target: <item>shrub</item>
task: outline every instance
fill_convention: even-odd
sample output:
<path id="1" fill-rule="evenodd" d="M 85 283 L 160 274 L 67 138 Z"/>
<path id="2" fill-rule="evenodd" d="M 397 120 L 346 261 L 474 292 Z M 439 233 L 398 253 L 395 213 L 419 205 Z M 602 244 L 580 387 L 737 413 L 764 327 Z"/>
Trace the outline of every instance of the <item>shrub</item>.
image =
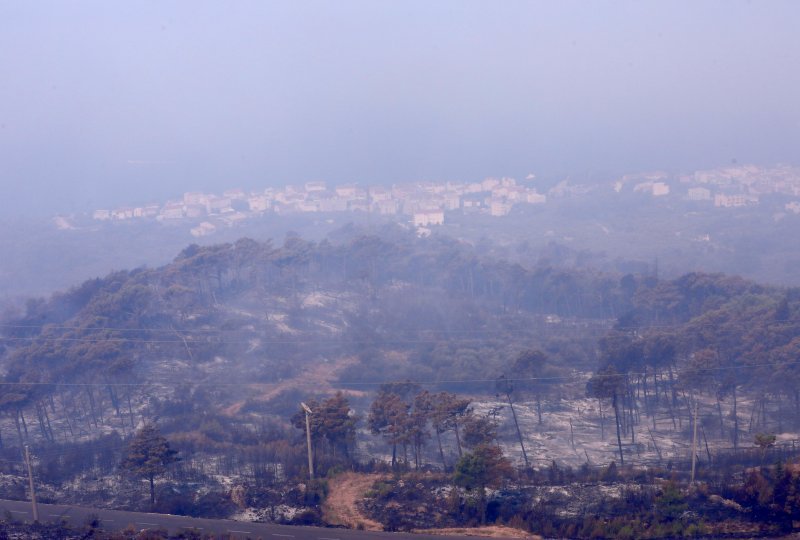
<path id="1" fill-rule="evenodd" d="M 320 514 L 316 511 L 311 509 L 307 509 L 297 514 L 290 520 L 289 525 L 323 526 L 325 524 L 322 519 Z"/>

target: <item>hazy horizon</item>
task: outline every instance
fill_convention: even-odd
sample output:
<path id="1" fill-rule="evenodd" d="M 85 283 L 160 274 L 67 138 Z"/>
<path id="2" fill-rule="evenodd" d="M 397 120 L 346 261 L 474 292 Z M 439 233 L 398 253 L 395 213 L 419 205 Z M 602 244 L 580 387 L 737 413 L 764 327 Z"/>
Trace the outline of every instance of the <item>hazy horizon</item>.
<path id="1" fill-rule="evenodd" d="M 731 163 L 797 163 L 800 110 L 795 94 L 800 82 L 800 37 L 796 31 L 800 5 L 795 3 L 703 2 L 638 3 L 620 2 L 426 2 L 382 3 L 354 1 L 338 3 L 308 2 L 168 3 L 7 3 L 0 5 L 0 68 L 0 175 L 5 193 L 0 208 L 6 216 L 78 211 L 102 206 L 163 199 L 190 189 L 217 191 L 232 187 L 254 188 L 309 181 L 387 183 L 421 180 L 474 180 L 488 175 L 563 174 L 599 176 L 646 169 L 694 169 Z"/>

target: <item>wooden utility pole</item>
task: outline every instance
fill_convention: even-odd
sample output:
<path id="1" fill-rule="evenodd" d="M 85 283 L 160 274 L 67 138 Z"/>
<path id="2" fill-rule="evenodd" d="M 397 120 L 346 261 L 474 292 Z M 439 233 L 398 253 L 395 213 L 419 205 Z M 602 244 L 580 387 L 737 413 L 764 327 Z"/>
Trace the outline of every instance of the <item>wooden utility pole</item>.
<path id="1" fill-rule="evenodd" d="M 308 465 L 309 469 L 309 475 L 311 481 L 314 477 L 313 458 L 312 449 L 311 443 L 310 424 L 310 416 L 312 413 L 312 411 L 305 403 L 301 402 L 301 406 L 305 413 L 306 430 L 307 440 Z"/>
<path id="2" fill-rule="evenodd" d="M 36 500 L 34 484 L 31 465 L 30 455 L 29 450 L 29 446 L 25 444 L 25 459 L 28 471 L 29 486 L 32 509 L 33 521 L 38 522 L 39 518 L 38 513 L 38 509 Z"/>
<path id="3" fill-rule="evenodd" d="M 690 484 L 694 484 L 695 479 L 696 463 L 697 439 L 697 428 L 698 406 L 698 402 L 695 398 L 694 403 L 693 426 L 693 431 L 691 465 L 691 477 Z"/>

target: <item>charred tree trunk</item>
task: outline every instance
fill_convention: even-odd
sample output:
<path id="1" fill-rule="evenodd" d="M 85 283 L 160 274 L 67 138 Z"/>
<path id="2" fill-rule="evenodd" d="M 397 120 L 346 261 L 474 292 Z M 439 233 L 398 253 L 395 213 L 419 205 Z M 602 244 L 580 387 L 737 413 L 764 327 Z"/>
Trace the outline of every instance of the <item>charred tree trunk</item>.
<path id="1" fill-rule="evenodd" d="M 677 431 L 678 427 L 676 423 L 675 413 L 673 408 L 672 403 L 668 396 L 667 397 L 667 404 L 669 413 L 672 421 L 673 427 L 673 431 Z"/>
<path id="2" fill-rule="evenodd" d="M 602 406 L 602 400 L 598 398 L 599 409 L 600 417 L 601 437 L 601 441 L 604 441 L 605 437 L 604 430 L 604 418 Z"/>
<path id="3" fill-rule="evenodd" d="M 538 425 L 542 426 L 542 412 L 541 401 L 541 397 L 537 392 L 536 397 L 536 402 L 538 421 Z"/>
<path id="4" fill-rule="evenodd" d="M 49 432 L 50 440 L 55 443 L 55 437 L 49 417 L 47 410 L 46 403 L 42 403 L 41 407 L 42 411 L 46 424 L 46 428 Z"/>
<path id="5" fill-rule="evenodd" d="M 114 390 L 112 386 L 108 383 L 107 390 L 113 407 L 114 407 L 117 418 L 120 416 L 120 409 L 118 399 Z"/>
<path id="6" fill-rule="evenodd" d="M 24 448 L 24 440 L 22 434 L 19 417 L 21 411 L 16 410 L 14 414 L 14 419 L 15 425 L 19 440 L 20 448 Z"/>
<path id="7" fill-rule="evenodd" d="M 518 421 L 510 394 L 507 394 L 507 398 L 512 414 L 512 416 L 516 430 L 521 448 L 526 469 L 529 467 L 529 463 L 526 451 L 524 445 L 523 438 L 519 426 Z"/>
<path id="8" fill-rule="evenodd" d="M 615 413 L 616 429 L 621 465 L 624 465 L 624 458 L 621 441 L 621 436 L 619 414 L 618 398 L 616 390 L 613 394 L 612 403 Z"/>
<path id="9" fill-rule="evenodd" d="M 800 391 L 796 390 L 794 392 L 794 404 L 795 412 L 799 417 L 800 415 Z"/>
<path id="10" fill-rule="evenodd" d="M 654 368 L 653 377 L 654 396 L 655 400 L 655 406 L 658 407 L 659 401 L 659 395 L 658 376 L 659 372 L 657 368 Z"/>
<path id="11" fill-rule="evenodd" d="M 74 439 L 75 435 L 72 425 L 72 423 L 69 418 L 69 414 L 65 414 L 64 419 L 65 421 L 71 437 Z"/>
<path id="12" fill-rule="evenodd" d="M 447 467 L 441 441 L 441 430 L 438 428 L 435 429 L 436 432 L 438 448 L 441 460 L 443 467 L 443 472 L 447 472 Z"/>
<path id="13" fill-rule="evenodd" d="M 128 411 L 129 412 L 131 429 L 135 428 L 134 414 L 133 413 L 131 401 L 131 390 L 129 389 L 127 393 L 127 397 Z"/>
<path id="14" fill-rule="evenodd" d="M 733 439 L 734 451 L 738 450 L 738 439 L 739 429 L 738 420 L 737 403 L 737 399 L 736 386 L 734 385 L 732 390 L 733 406 L 734 425 L 733 434 Z"/>
<path id="15" fill-rule="evenodd" d="M 709 463 L 711 463 L 712 459 L 712 458 L 709 447 L 708 442 L 704 428 L 701 425 L 701 430 L 703 437 Z"/>
<path id="16" fill-rule="evenodd" d="M 677 406 L 678 401 L 677 396 L 677 391 L 675 386 L 675 382 L 672 368 L 671 364 L 668 368 L 669 380 L 671 392 L 671 397 L 673 406 Z"/>
<path id="17" fill-rule="evenodd" d="M 40 430 L 43 437 L 46 441 L 50 441 L 51 437 L 47 429 L 40 403 L 38 400 L 35 404 L 35 409 Z"/>
<path id="18" fill-rule="evenodd" d="M 751 412 L 750 418 L 748 424 L 748 433 L 752 433 L 759 405 L 759 401 L 755 400 L 752 407 Z"/>
<path id="19" fill-rule="evenodd" d="M 24 414 L 21 408 L 19 411 L 19 415 L 22 423 L 23 429 L 25 436 L 25 440 L 28 440 L 29 436 L 28 430 L 27 427 L 27 423 L 24 417 Z"/>
<path id="20" fill-rule="evenodd" d="M 459 422 L 455 421 L 453 423 L 454 429 L 457 445 L 457 449 L 459 457 L 460 459 L 463 455 L 462 446 L 460 439 L 460 435 L 458 423 Z"/>
<path id="21" fill-rule="evenodd" d="M 98 423 L 97 416 L 95 408 L 94 397 L 91 388 L 87 386 L 86 391 L 88 398 L 91 413 L 93 422 L 96 429 L 98 427 Z"/>

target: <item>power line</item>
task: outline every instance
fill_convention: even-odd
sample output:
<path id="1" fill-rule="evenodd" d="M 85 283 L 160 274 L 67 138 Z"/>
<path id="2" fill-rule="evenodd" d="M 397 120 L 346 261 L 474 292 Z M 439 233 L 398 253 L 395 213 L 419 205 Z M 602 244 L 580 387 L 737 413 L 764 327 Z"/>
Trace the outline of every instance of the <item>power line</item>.
<path id="1" fill-rule="evenodd" d="M 234 345 L 252 345 L 253 341 L 257 341 L 262 345 L 286 345 L 299 344 L 334 345 L 391 345 L 414 344 L 463 343 L 482 343 L 496 339 L 508 338 L 508 333 L 496 331 L 466 331 L 442 331 L 438 332 L 446 335 L 437 338 L 419 339 L 381 339 L 367 340 L 321 339 L 316 338 L 302 339 L 271 339 L 265 340 L 255 337 L 249 339 L 235 340 L 208 337 L 202 340 L 192 336 L 179 339 L 157 339 L 118 337 L 13 336 L 9 337 L 0 337 L 0 341 L 37 343 L 52 342 L 121 343 L 166 344 L 191 344 L 196 345 L 211 344 Z M 583 335 L 585 329 L 575 328 L 551 329 L 547 328 L 547 334 L 574 335 Z M 446 334 L 483 334 L 487 337 L 463 338 L 456 338 Z M 533 332 L 525 338 L 536 337 L 537 333 Z M 665 326 L 661 328 L 680 328 L 680 326 Z M 709 327 L 717 325 L 709 324 L 702 326 Z M 590 339 L 594 336 L 584 336 Z"/>
<path id="2" fill-rule="evenodd" d="M 99 331 L 154 332 L 160 332 L 173 333 L 177 332 L 188 333 L 218 332 L 218 330 L 208 329 L 210 330 L 197 329 L 199 330 L 144 327 L 133 328 L 125 327 L 91 326 L 67 325 L 59 325 L 47 323 L 36 325 L 8 324 L 0 323 L 0 328 L 19 329 L 30 329 L 51 330 L 55 329 L 68 330 Z"/>
<path id="3" fill-rule="evenodd" d="M 157 339 L 118 337 L 102 337 L 22 336 L 0 337 L 0 341 L 9 341 L 37 343 L 48 342 L 87 342 L 91 343 L 106 342 L 116 343 L 173 344 L 242 344 L 251 345 L 255 340 L 262 344 L 304 344 L 337 345 L 426 344 L 448 342 L 465 343 L 486 342 L 495 339 L 507 338 L 509 334 L 496 331 L 463 331 L 453 332 L 441 331 L 440 334 L 488 334 L 488 337 L 463 338 L 455 338 L 447 335 L 437 338 L 428 338 L 410 339 L 406 338 L 362 340 L 344 339 L 320 339 L 316 338 L 302 339 L 262 339 L 255 337 L 248 339 L 236 340 L 207 338 L 199 340 L 191 336 L 179 339 Z M 579 333 L 582 329 L 567 329 L 570 331 L 561 331 L 562 335 Z"/>
<path id="4" fill-rule="evenodd" d="M 394 379 L 365 381 L 325 381 L 332 386 L 377 386 L 396 383 L 408 383 L 423 386 L 435 386 L 457 384 L 494 383 L 500 380 L 511 382 L 541 382 L 545 383 L 568 382 L 580 382 L 589 378 L 606 378 L 632 376 L 644 377 L 650 373 L 646 371 L 629 371 L 610 374 L 599 372 L 585 372 L 570 375 L 539 377 L 507 377 L 427 380 Z M 149 381 L 128 383 L 118 382 L 49 382 L 37 381 L 31 382 L 9 381 L 0 381 L 0 387 L 30 386 L 41 387 L 51 386 L 62 387 L 133 387 L 178 386 L 185 385 L 191 387 L 211 386 L 216 387 L 241 386 L 261 386 L 272 387 L 284 385 L 290 382 L 294 386 L 318 386 L 319 382 L 294 380 L 286 381 L 264 382 L 249 381 L 215 382 L 201 381 L 192 382 L 184 380 L 177 381 L 165 380 L 151 380 Z M 679 377 L 685 374 L 694 374 L 700 372 L 710 372 L 753 369 L 760 368 L 799 365 L 800 361 L 776 362 L 745 364 L 730 366 L 712 366 L 675 369 L 672 374 Z"/>
<path id="5" fill-rule="evenodd" d="M 123 327 L 93 326 L 61 325 L 48 324 L 34 325 L 4 324 L 0 322 L 0 328 L 19 329 L 28 329 L 51 330 L 55 329 L 66 330 L 101 331 L 144 332 L 189 333 L 220 333 L 224 330 L 214 329 L 191 329 L 144 327 L 133 328 Z M 567 318 L 567 320 L 576 324 L 586 324 L 599 326 L 604 323 L 611 324 L 614 319 L 606 319 L 598 318 L 594 319 L 580 318 Z M 490 330 L 456 330 L 419 328 L 414 331 L 441 333 L 472 333 L 493 332 Z M 546 317 L 547 315 L 530 314 L 531 317 Z M 544 322 L 543 324 L 550 326 L 554 326 L 559 323 L 550 323 Z M 629 327 L 632 329 L 636 327 Z"/>
<path id="6" fill-rule="evenodd" d="M 44 342 L 87 342 L 96 343 L 100 342 L 123 343 L 183 343 L 183 340 L 163 340 L 107 337 L 87 338 L 73 338 L 61 336 L 47 337 L 37 336 L 35 337 L 0 337 L 0 340 L 9 341 Z M 238 342 L 242 344 L 247 342 Z M 219 341 L 214 342 L 219 344 Z"/>
<path id="7" fill-rule="evenodd" d="M 153 328 L 96 327 L 0 324 L 0 328 L 18 329 L 27 328 L 38 328 L 42 330 L 66 330 L 122 332 L 141 332 L 168 333 L 178 335 L 176 339 L 162 339 L 115 336 L 79 337 L 39 335 L 31 336 L 0 336 L 0 340 L 22 342 L 50 342 L 54 341 L 162 344 L 175 343 L 251 344 L 254 339 L 263 344 L 340 344 L 344 345 L 401 344 L 419 344 L 438 343 L 442 341 L 475 342 L 483 341 L 496 337 L 505 337 L 509 334 L 498 330 L 419 329 L 411 331 L 436 336 L 444 336 L 439 338 L 419 339 L 398 338 L 394 339 L 359 340 L 325 339 L 312 338 L 270 339 L 265 340 L 257 337 L 233 340 L 216 337 L 228 332 L 238 332 L 242 330 L 223 331 L 218 329 L 197 330 Z M 548 333 L 573 334 L 595 331 L 646 332 L 650 330 L 660 330 L 719 327 L 719 323 L 712 321 L 692 322 L 649 325 L 644 327 L 630 326 L 614 326 L 612 321 L 607 319 L 580 319 L 568 325 L 553 323 L 543 323 L 546 328 L 534 328 L 534 330 L 546 329 Z M 764 321 L 769 326 L 788 323 L 800 323 L 799 320 L 785 319 Z M 464 334 L 485 336 L 469 339 L 451 337 Z M 191 334 L 185 337 L 181 334 Z"/>
<path id="8" fill-rule="evenodd" d="M 16 329 L 65 330 L 98 331 L 143 332 L 186 333 L 204 334 L 213 333 L 220 333 L 224 331 L 217 329 L 189 329 L 146 327 L 131 328 L 127 327 L 60 325 L 50 324 L 28 325 L 0 323 L 0 328 Z M 623 331 L 645 331 L 651 329 L 661 329 L 682 328 L 688 325 L 698 325 L 690 320 L 685 322 L 650 324 L 643 326 L 618 326 L 613 324 L 616 318 L 584 318 L 562 317 L 573 326 L 583 324 L 596 326 L 611 325 L 612 329 Z M 490 330 L 452 330 L 418 329 L 417 331 L 440 333 L 476 333 L 495 332 Z M 799 319 L 772 319 L 764 322 L 768 324 L 785 323 L 800 323 Z M 564 324 L 543 322 L 551 329 L 564 329 Z M 531 318 L 546 317 L 552 314 L 527 313 Z M 711 321 L 702 321 L 699 326 L 717 326 L 718 323 Z M 696 317 L 701 317 L 713 312 L 707 312 Z"/>

